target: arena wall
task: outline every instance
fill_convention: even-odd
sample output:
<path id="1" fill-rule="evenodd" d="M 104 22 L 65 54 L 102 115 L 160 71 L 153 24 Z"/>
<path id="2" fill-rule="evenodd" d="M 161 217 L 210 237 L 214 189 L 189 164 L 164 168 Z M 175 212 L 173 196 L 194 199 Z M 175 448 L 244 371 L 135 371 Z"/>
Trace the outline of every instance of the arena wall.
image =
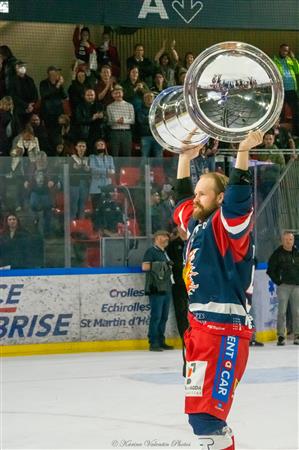
<path id="1" fill-rule="evenodd" d="M 148 349 L 147 334 L 149 319 L 149 306 L 148 299 L 144 294 L 144 276 L 139 269 L 133 269 L 128 273 L 116 273 L 108 269 L 72 269 L 68 271 L 64 269 L 39 271 L 23 271 L 22 275 L 15 271 L 1 277 L 0 290 L 0 333 L 1 355 L 6 356 L 49 353 L 65 353 L 70 352 Z M 255 312 L 258 338 L 264 341 L 274 339 L 277 313 L 277 301 L 274 287 L 263 270 L 256 271 L 253 303 Z M 172 306 L 167 326 L 166 336 L 168 341 L 177 347 L 181 347 Z"/>

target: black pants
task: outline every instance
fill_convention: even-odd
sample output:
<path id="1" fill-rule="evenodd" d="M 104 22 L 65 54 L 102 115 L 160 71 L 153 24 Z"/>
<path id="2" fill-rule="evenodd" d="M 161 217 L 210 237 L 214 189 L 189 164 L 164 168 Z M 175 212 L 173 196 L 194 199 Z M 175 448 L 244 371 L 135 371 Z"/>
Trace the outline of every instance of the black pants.
<path id="1" fill-rule="evenodd" d="M 179 333 L 180 336 L 183 340 L 184 333 L 189 326 L 187 315 L 188 313 L 188 297 L 187 293 L 186 288 L 183 282 L 177 283 L 172 285 L 172 294 L 176 320 Z"/>

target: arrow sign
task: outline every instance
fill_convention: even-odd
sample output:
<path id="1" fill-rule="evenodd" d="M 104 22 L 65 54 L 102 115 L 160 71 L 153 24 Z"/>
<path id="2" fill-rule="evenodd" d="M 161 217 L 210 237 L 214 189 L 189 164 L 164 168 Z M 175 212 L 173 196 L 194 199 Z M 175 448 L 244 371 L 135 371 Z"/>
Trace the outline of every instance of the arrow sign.
<path id="1" fill-rule="evenodd" d="M 192 0 L 174 0 L 172 3 L 172 7 L 176 12 L 184 21 L 185 23 L 189 24 L 199 13 L 202 9 L 204 4 L 200 1 Z"/>

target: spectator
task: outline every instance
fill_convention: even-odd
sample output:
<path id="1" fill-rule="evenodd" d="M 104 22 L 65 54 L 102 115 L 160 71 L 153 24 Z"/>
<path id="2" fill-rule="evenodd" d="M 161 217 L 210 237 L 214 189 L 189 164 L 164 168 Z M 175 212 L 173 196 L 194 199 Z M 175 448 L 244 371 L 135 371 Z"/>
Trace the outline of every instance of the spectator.
<path id="1" fill-rule="evenodd" d="M 89 163 L 91 174 L 90 192 L 93 211 L 93 219 L 94 227 L 96 230 L 105 228 L 104 223 L 103 204 L 107 188 L 112 186 L 112 177 L 115 173 L 115 168 L 113 158 L 108 154 L 105 140 L 96 140 L 94 147 L 94 154 L 90 155 L 89 159 Z"/>
<path id="2" fill-rule="evenodd" d="M 185 81 L 185 78 L 187 73 L 187 69 L 186 69 L 183 67 L 182 67 L 178 70 L 177 75 L 177 84 L 183 86 Z"/>
<path id="3" fill-rule="evenodd" d="M 151 86 L 153 82 L 154 66 L 153 62 L 148 58 L 144 56 L 144 48 L 142 44 L 138 43 L 134 46 L 134 51 L 133 55 L 127 58 L 127 70 L 135 66 L 137 66 L 139 70 L 140 79 L 145 82 L 149 86 Z"/>
<path id="4" fill-rule="evenodd" d="M 297 90 L 298 90 L 297 79 L 299 75 L 299 61 L 295 57 L 293 52 L 288 44 L 281 44 L 279 48 L 279 55 L 274 57 L 274 62 L 282 76 L 283 80 L 284 88 L 284 104 L 288 104 L 292 112 L 293 128 L 293 133 L 299 136 L 299 106 L 298 102 L 299 100 Z"/>
<path id="5" fill-rule="evenodd" d="M 138 109 L 136 113 L 136 117 L 137 127 L 138 133 L 141 139 L 141 152 L 142 156 L 146 158 L 148 157 L 161 158 L 163 150 L 153 136 L 149 124 L 149 111 L 154 99 L 154 93 L 150 92 L 145 92 L 143 95 L 143 103 L 140 109 Z"/>
<path id="6" fill-rule="evenodd" d="M 0 267 L 8 266 L 12 269 L 17 269 L 30 267 L 28 259 L 30 254 L 29 243 L 29 233 L 23 229 L 17 216 L 13 213 L 9 213 L 4 220 L 4 227 L 3 231 L 0 235 Z"/>
<path id="7" fill-rule="evenodd" d="M 120 62 L 117 49 L 111 42 L 110 34 L 107 30 L 102 33 L 102 38 L 101 42 L 99 46 L 96 50 L 97 50 L 98 63 L 100 67 L 101 66 L 107 65 L 111 67 L 112 76 L 117 80 L 120 75 Z"/>
<path id="8" fill-rule="evenodd" d="M 271 279 L 277 286 L 278 307 L 277 328 L 277 334 L 278 338 L 277 345 L 281 346 L 285 345 L 286 327 L 286 315 L 288 303 L 290 303 L 291 307 L 293 322 L 294 344 L 299 345 L 299 252 L 294 243 L 294 234 L 288 231 L 284 231 L 281 241 L 282 245 L 277 248 L 269 258 L 267 273 Z"/>
<path id="9" fill-rule="evenodd" d="M 31 115 L 30 119 L 29 124 L 31 127 L 36 138 L 38 139 L 40 150 L 45 152 L 48 155 L 52 154 L 52 150 L 49 141 L 47 131 L 45 126 L 41 121 L 39 115 L 35 113 Z"/>
<path id="10" fill-rule="evenodd" d="M 54 66 L 49 66 L 47 70 L 48 77 L 40 82 L 41 110 L 40 108 L 41 117 L 44 121 L 51 144 L 55 141 L 59 133 L 58 118 L 60 115 L 64 113 L 64 109 L 63 102 L 67 97 L 63 86 L 64 82 L 60 69 Z"/>
<path id="11" fill-rule="evenodd" d="M 165 229 L 167 224 L 169 223 L 170 218 L 162 202 L 161 195 L 161 194 L 157 189 L 153 189 L 151 193 L 150 204 L 152 231 L 154 233 L 161 228 Z"/>
<path id="12" fill-rule="evenodd" d="M 5 45 L 1 45 L 0 48 L 0 99 L 6 95 L 10 92 L 10 84 L 15 70 L 14 70 L 16 59 L 9 47 Z"/>
<path id="13" fill-rule="evenodd" d="M 291 132 L 281 125 L 280 120 L 276 120 L 278 121 L 274 124 L 273 129 L 275 139 L 274 144 L 276 145 L 278 149 L 286 150 L 287 149 L 291 149 L 293 150 L 292 157 L 296 159 L 297 158 L 296 151 L 296 145 Z M 287 157 L 285 154 L 285 158 Z"/>
<path id="14" fill-rule="evenodd" d="M 34 214 L 34 226 L 38 229 L 40 217 L 39 213 L 42 213 L 43 221 L 42 229 L 44 237 L 49 237 L 51 233 L 52 209 L 53 205 L 52 194 L 55 183 L 48 175 L 47 166 L 47 156 L 45 152 L 41 152 L 36 156 L 35 165 L 35 169 L 32 173 L 30 179 L 25 181 L 24 186 L 29 192 L 29 201 L 30 207 Z"/>
<path id="15" fill-rule="evenodd" d="M 58 120 L 58 124 L 60 128 L 60 132 L 57 140 L 55 144 L 60 141 L 59 139 L 61 136 L 64 145 L 65 147 L 66 153 L 71 153 L 73 146 L 74 141 L 73 132 L 71 129 L 71 123 L 70 118 L 67 114 L 63 114 L 59 116 Z"/>
<path id="16" fill-rule="evenodd" d="M 161 48 L 156 54 L 154 59 L 157 66 L 158 71 L 163 74 L 167 87 L 172 86 L 176 84 L 175 77 L 175 69 L 177 65 L 179 58 L 177 53 L 175 49 L 175 40 L 172 41 L 170 47 L 171 51 L 171 55 L 165 52 L 166 48 L 166 40 L 164 40 Z"/>
<path id="17" fill-rule="evenodd" d="M 101 67 L 100 72 L 100 78 L 95 88 L 96 96 L 98 100 L 102 102 L 102 104 L 106 107 L 113 102 L 112 91 L 116 83 L 115 78 L 112 74 L 111 67 L 107 65 L 105 65 Z"/>
<path id="18" fill-rule="evenodd" d="M 171 185 L 169 184 L 164 184 L 162 189 L 161 192 L 161 204 L 163 212 L 162 216 L 163 218 L 163 222 L 164 228 L 168 231 L 172 231 L 173 227 L 173 222 L 172 217 L 174 210 L 175 207 L 174 192 Z"/>
<path id="19" fill-rule="evenodd" d="M 285 166 L 285 162 L 283 153 L 274 150 L 278 150 L 274 142 L 275 139 L 273 130 L 269 130 L 271 131 L 266 132 L 263 139 L 263 144 L 259 147 L 269 151 L 266 153 L 261 153 L 257 156 L 259 161 L 264 161 L 267 163 L 272 163 L 272 165 L 262 165 L 259 170 L 260 184 L 260 192 L 262 196 L 262 199 L 265 199 L 278 179 L 280 174 Z"/>
<path id="20" fill-rule="evenodd" d="M 123 88 L 119 85 L 115 85 L 112 95 L 114 102 L 107 106 L 108 123 L 111 129 L 110 140 L 111 156 L 131 156 L 132 146 L 132 136 L 131 127 L 135 122 L 135 115 L 133 105 L 123 100 Z"/>
<path id="21" fill-rule="evenodd" d="M 22 130 L 20 134 L 15 137 L 13 141 L 12 148 L 14 149 L 18 148 L 22 150 L 23 157 L 24 156 L 30 156 L 32 160 L 34 157 L 40 150 L 38 138 L 35 136 L 33 131 L 31 127 L 27 126 L 24 130 Z"/>
<path id="22" fill-rule="evenodd" d="M 217 154 L 219 145 L 219 140 L 217 139 L 209 139 L 208 144 L 207 142 L 205 153 L 205 157 L 207 158 L 206 165 L 208 172 L 212 172 L 216 171 L 216 167 L 215 156 Z"/>
<path id="23" fill-rule="evenodd" d="M 87 146 L 86 141 L 82 140 L 77 140 L 75 147 L 75 152 L 69 159 L 70 188 L 70 212 L 71 220 L 81 219 L 84 218 L 85 212 L 85 205 L 89 195 L 90 175 L 90 168 L 88 162 L 88 158 L 84 155 L 86 154 Z"/>
<path id="24" fill-rule="evenodd" d="M 166 89 L 167 85 L 166 79 L 161 71 L 156 71 L 154 77 L 154 82 L 152 86 L 151 87 L 151 91 L 154 92 L 155 96 L 156 96 L 165 89 Z"/>
<path id="25" fill-rule="evenodd" d="M 181 64 L 179 63 L 176 68 L 176 75 L 178 83 L 179 84 L 184 84 L 180 82 L 180 78 L 182 77 L 182 73 L 187 73 L 187 72 L 189 68 L 192 64 L 193 63 L 195 58 L 193 53 L 191 52 L 187 52 L 184 57 L 184 59 L 182 63 Z"/>
<path id="26" fill-rule="evenodd" d="M 24 196 L 23 192 L 24 186 L 24 169 L 23 150 L 17 147 L 10 151 L 10 157 L 5 159 L 4 168 L 4 207 L 6 211 L 13 211 L 18 212 L 22 209 L 24 202 Z"/>
<path id="27" fill-rule="evenodd" d="M 208 172 L 208 161 L 206 156 L 205 155 L 206 150 L 207 152 L 207 147 L 205 144 L 202 148 L 202 152 L 195 158 L 191 160 L 190 164 L 190 168 L 191 180 L 193 186 L 195 187 L 200 176 Z"/>
<path id="28" fill-rule="evenodd" d="M 124 93 L 124 100 L 134 105 L 134 110 L 137 111 L 142 103 L 142 97 L 145 91 L 150 91 L 146 83 L 142 82 L 139 76 L 139 70 L 137 66 L 133 66 L 128 70 L 128 74 L 126 80 L 122 84 L 123 89 Z"/>
<path id="29" fill-rule="evenodd" d="M 188 296 L 183 278 L 183 260 L 184 242 L 187 238 L 186 233 L 181 227 L 176 228 L 175 227 L 170 235 L 170 241 L 166 250 L 169 257 L 172 260 L 174 264 L 172 268 L 174 281 L 172 285 L 172 295 L 174 307 L 177 326 L 181 339 L 183 340 L 184 333 L 187 329 L 189 325 L 187 315 L 188 317 Z"/>
<path id="30" fill-rule="evenodd" d="M 9 89 L 10 94 L 13 99 L 17 116 L 20 124 L 23 127 L 29 122 L 31 113 L 33 112 L 36 103 L 38 99 L 38 94 L 34 79 L 27 75 L 27 68 L 25 63 L 19 59 L 15 63 L 15 72 L 12 76 Z"/>
<path id="31" fill-rule="evenodd" d="M 87 142 L 88 149 L 92 149 L 95 141 L 98 139 L 104 139 L 106 134 L 105 125 L 105 119 L 104 108 L 103 104 L 96 99 L 96 95 L 94 89 L 87 89 L 84 94 L 84 98 L 77 107 L 76 112 L 75 123 L 77 138 Z"/>
<path id="32" fill-rule="evenodd" d="M 90 31 L 88 27 L 83 27 L 78 24 L 75 28 L 73 35 L 73 42 L 75 51 L 75 55 L 79 63 L 82 62 L 89 64 L 90 70 L 97 70 L 93 60 L 92 55 L 95 55 L 96 59 L 96 48 L 94 44 L 90 40 Z"/>
<path id="33" fill-rule="evenodd" d="M 119 236 L 118 232 L 120 224 L 124 228 L 124 217 L 123 212 L 119 204 L 115 201 L 114 196 L 114 192 L 108 187 L 105 192 L 103 198 L 103 236 L 115 237 Z"/>
<path id="34" fill-rule="evenodd" d="M 71 111 L 74 116 L 77 107 L 84 98 L 84 94 L 87 89 L 93 88 L 93 84 L 90 79 L 86 74 L 86 71 L 82 68 L 78 68 L 75 72 L 74 78 L 71 83 L 70 87 L 68 88 L 68 92 Z"/>
<path id="35" fill-rule="evenodd" d="M 5 156 L 9 155 L 12 145 L 12 140 L 17 134 L 19 130 L 19 123 L 14 111 L 14 104 L 12 98 L 9 96 L 4 96 L 0 101 L 0 156 Z"/>
<path id="36" fill-rule="evenodd" d="M 150 351 L 160 351 L 174 349 L 165 343 L 165 330 L 168 317 L 171 298 L 172 276 L 172 266 L 173 264 L 165 250 L 169 242 L 169 233 L 164 230 L 157 230 L 154 236 L 154 245 L 145 252 L 142 265 L 142 270 L 146 272 L 145 294 L 149 296 L 150 310 L 150 320 L 148 333 L 149 347 Z"/>

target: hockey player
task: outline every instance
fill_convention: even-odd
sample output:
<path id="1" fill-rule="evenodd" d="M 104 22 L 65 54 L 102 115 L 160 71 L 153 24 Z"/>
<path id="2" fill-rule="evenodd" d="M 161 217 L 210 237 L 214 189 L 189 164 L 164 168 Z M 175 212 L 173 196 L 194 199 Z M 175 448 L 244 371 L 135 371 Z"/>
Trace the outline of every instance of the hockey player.
<path id="1" fill-rule="evenodd" d="M 249 344 L 252 333 L 251 318 L 249 314 L 251 299 L 254 264 L 251 236 L 253 207 L 252 202 L 252 191 L 248 168 L 249 150 L 262 142 L 263 132 L 255 131 L 250 133 L 239 145 L 235 168 L 231 172 L 229 179 L 220 173 L 207 173 L 201 176 L 193 193 L 190 178 L 190 161 L 199 154 L 201 146 L 183 151 L 179 157 L 176 188 L 178 201 L 174 214 L 176 224 L 186 230 L 188 238 L 185 249 L 184 262 L 184 277 L 189 299 L 189 319 L 190 327 L 184 335 L 186 350 L 185 409 L 194 432 L 199 437 L 201 449 L 218 450 L 235 450 L 232 431 L 227 425 L 226 421 L 232 402 L 235 390 L 244 372 L 247 363 Z"/>

